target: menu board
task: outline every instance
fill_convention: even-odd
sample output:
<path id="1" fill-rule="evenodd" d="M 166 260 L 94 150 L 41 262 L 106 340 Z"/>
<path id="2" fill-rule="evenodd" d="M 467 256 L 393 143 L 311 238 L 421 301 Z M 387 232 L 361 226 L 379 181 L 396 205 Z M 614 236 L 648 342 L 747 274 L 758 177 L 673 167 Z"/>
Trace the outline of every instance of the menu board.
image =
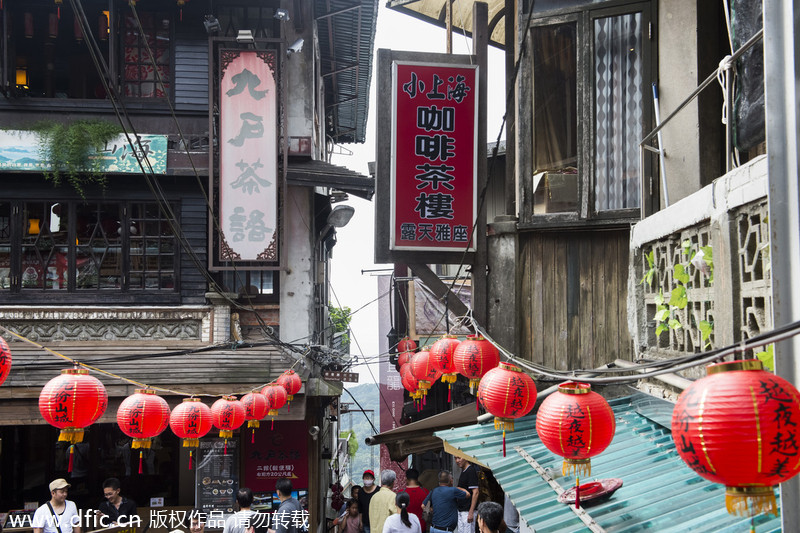
<path id="1" fill-rule="evenodd" d="M 234 508 L 236 493 L 239 487 L 239 458 L 238 439 L 228 439 L 226 444 L 225 439 L 201 439 L 197 454 L 196 479 L 196 506 L 211 516 L 223 518 L 218 514 L 227 515 L 234 513 Z"/>

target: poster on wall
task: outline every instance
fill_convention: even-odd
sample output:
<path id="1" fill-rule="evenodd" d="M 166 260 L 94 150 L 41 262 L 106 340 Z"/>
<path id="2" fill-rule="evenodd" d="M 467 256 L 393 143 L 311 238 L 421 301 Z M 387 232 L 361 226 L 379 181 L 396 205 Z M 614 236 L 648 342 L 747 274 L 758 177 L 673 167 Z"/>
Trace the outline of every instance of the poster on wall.
<path id="1" fill-rule="evenodd" d="M 237 439 L 227 439 L 216 438 L 212 439 L 201 439 L 197 452 L 196 481 L 196 506 L 200 509 L 215 517 L 228 515 L 234 512 L 235 497 L 239 486 L 239 452 Z"/>
<path id="2" fill-rule="evenodd" d="M 305 421 L 284 421 L 277 418 L 272 429 L 270 421 L 261 421 L 261 427 L 255 429 L 253 434 L 248 433 L 243 440 L 244 468 L 244 482 L 262 501 L 264 506 L 274 492 L 277 480 L 284 478 L 290 479 L 295 491 L 303 491 L 309 487 L 308 468 L 307 428 Z"/>
<path id="3" fill-rule="evenodd" d="M 407 61 L 392 61 L 392 130 L 391 149 L 389 250 L 404 250 L 475 251 L 475 240 L 471 236 L 477 213 L 477 134 L 478 106 L 477 65 L 426 63 Z"/>
<path id="4" fill-rule="evenodd" d="M 237 50 L 225 49 L 220 51 L 219 124 L 219 226 L 219 261 L 278 261 L 278 194 L 280 183 L 278 178 L 277 99 L 276 67 L 277 50 Z"/>

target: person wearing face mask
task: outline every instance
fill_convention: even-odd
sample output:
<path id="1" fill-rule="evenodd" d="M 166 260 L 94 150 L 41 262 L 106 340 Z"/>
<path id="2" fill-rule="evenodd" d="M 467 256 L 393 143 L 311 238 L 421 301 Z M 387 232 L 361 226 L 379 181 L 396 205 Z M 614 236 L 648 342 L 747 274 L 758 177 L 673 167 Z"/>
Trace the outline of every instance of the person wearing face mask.
<path id="1" fill-rule="evenodd" d="M 378 492 L 377 488 L 374 483 L 375 478 L 374 471 L 367 469 L 362 476 L 362 488 L 359 492 L 358 499 L 361 515 L 361 519 L 365 533 L 371 533 L 369 525 L 369 508 L 372 497 Z"/>

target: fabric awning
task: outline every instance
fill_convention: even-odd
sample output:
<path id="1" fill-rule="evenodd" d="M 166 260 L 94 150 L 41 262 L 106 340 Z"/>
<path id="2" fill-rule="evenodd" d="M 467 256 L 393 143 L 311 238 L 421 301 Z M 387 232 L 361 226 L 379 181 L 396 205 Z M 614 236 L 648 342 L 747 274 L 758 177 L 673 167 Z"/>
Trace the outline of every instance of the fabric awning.
<path id="1" fill-rule="evenodd" d="M 288 185 L 330 187 L 370 201 L 375 191 L 374 179 L 346 168 L 323 161 L 307 159 L 290 159 L 287 172 Z"/>
<path id="2" fill-rule="evenodd" d="M 409 15 L 442 28 L 446 28 L 446 4 L 448 0 L 389 0 L 387 4 L 389 8 Z M 486 0 L 488 7 L 489 35 L 489 43 L 495 47 L 503 49 L 505 45 L 505 0 Z M 452 0 L 452 21 L 454 33 L 465 33 L 471 37 L 473 30 L 473 24 L 472 20 L 474 0 Z"/>
<path id="3" fill-rule="evenodd" d="M 633 532 L 647 529 L 664 533 L 695 531 L 748 531 L 750 520 L 727 514 L 725 503 L 725 487 L 705 480 L 685 465 L 678 455 L 669 428 L 662 425 L 665 411 L 671 412 L 671 403 L 629 388 L 631 395 L 609 400 L 616 417 L 616 433 L 613 441 L 603 453 L 592 459 L 591 479 L 621 478 L 624 485 L 605 501 L 578 509 L 557 501 L 557 494 L 575 485 L 575 476 L 561 476 L 562 459 L 549 451 L 538 438 L 535 428 L 536 416 L 532 415 L 515 420 L 515 431 L 506 431 L 506 458 L 502 453 L 502 434 L 491 422 L 435 432 L 435 436 L 443 440 L 447 449 L 466 457 L 472 456 L 487 466 L 520 513 L 520 518 L 538 533 L 553 532 L 596 531 Z M 759 515 L 755 521 L 758 532 L 780 532 L 781 520 L 771 515 Z"/>
<path id="4" fill-rule="evenodd" d="M 429 417 L 367 438 L 366 443 L 370 445 L 385 444 L 392 460 L 402 462 L 410 453 L 420 453 L 426 451 L 436 451 L 443 448 L 443 443 L 441 439 L 433 435 L 435 431 L 459 427 L 475 423 L 477 418 L 474 404 L 468 404 Z"/>

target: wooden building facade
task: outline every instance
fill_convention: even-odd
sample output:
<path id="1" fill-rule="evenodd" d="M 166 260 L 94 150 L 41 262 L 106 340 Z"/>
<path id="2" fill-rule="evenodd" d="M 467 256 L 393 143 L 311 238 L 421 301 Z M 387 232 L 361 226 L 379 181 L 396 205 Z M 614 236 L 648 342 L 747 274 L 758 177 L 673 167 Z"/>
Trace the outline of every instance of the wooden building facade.
<path id="1" fill-rule="evenodd" d="M 215 0 L 211 2 L 132 2 L 113 0 L 66 2 L 7 0 L 1 8 L 0 78 L 3 96 L 0 100 L 0 326 L 15 358 L 10 377 L 0 389 L 0 511 L 21 508 L 27 501 L 45 501 L 48 481 L 63 476 L 75 485 L 70 497 L 92 509 L 99 501 L 105 477 L 121 477 L 124 491 L 145 507 L 150 497 L 163 497 L 167 507 L 197 505 L 195 471 L 187 468 L 188 455 L 168 429 L 162 436 L 155 466 L 139 475 L 130 469 L 130 443 L 114 424 L 118 403 L 143 385 L 157 388 L 172 408 L 187 395 L 200 395 L 209 405 L 222 394 L 244 394 L 274 381 L 285 369 L 294 368 L 305 381 L 289 412 L 282 408 L 271 441 L 292 435 L 304 463 L 297 487 L 308 495 L 312 525 L 324 519 L 324 495 L 330 478 L 327 462 L 338 433 L 326 416 L 328 404 L 336 403 L 342 384 L 322 380 L 322 373 L 346 355 L 335 350 L 327 318 L 329 265 L 335 234 L 326 217 L 348 193 L 370 199 L 374 189 L 370 178 L 327 163 L 334 143 L 364 142 L 377 5 L 365 0 L 340 9 L 339 2 L 279 0 Z M 221 158 L 219 82 L 223 50 L 268 55 L 275 80 L 275 166 L 261 187 L 277 190 L 276 256 L 245 260 L 220 253 L 219 198 Z M 57 353 L 109 373 L 98 376 L 109 393 L 109 408 L 87 433 L 88 459 L 77 474 L 68 473 L 56 432 L 38 414 L 38 394 L 44 384 L 69 365 Z M 82 167 L 59 166 L 51 151 L 85 144 L 70 127 L 83 125 L 90 135 L 115 126 L 121 134 L 92 147 Z M 237 465 L 239 485 L 260 483 L 270 460 L 257 468 L 241 454 Z M 262 107 L 248 108 L 249 136 L 271 129 L 257 123 Z M 251 435 L 244 429 L 234 438 L 241 447 L 250 446 Z M 42 143 L 54 131 L 54 142 Z"/>

